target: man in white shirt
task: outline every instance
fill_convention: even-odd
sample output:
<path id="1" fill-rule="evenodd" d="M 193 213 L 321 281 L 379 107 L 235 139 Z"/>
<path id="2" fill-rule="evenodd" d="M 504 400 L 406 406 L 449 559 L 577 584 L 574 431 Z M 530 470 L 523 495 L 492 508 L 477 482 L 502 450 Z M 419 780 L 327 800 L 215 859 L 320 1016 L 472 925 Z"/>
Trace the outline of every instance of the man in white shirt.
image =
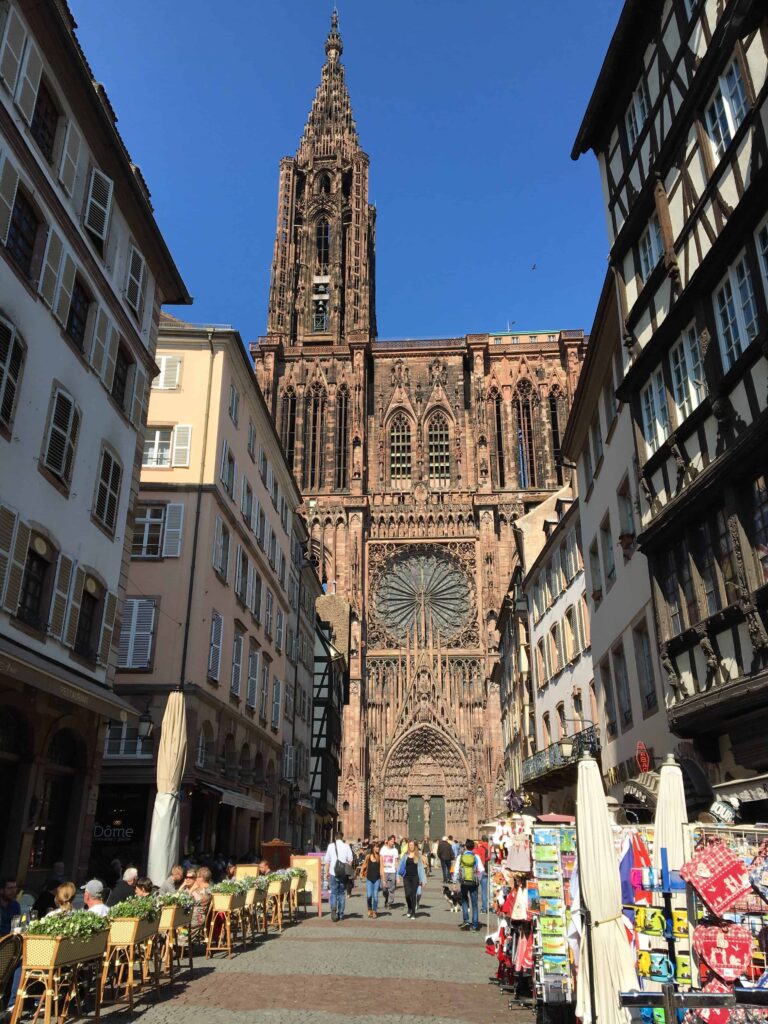
<path id="1" fill-rule="evenodd" d="M 324 862 L 326 868 L 330 893 L 330 900 L 331 916 L 333 921 L 343 920 L 347 889 L 347 876 L 341 872 L 341 877 L 336 877 L 336 863 L 347 865 L 352 869 L 354 861 L 352 849 L 344 840 L 342 832 L 337 832 L 334 841 L 330 843 L 325 853 Z"/>
<path id="2" fill-rule="evenodd" d="M 382 882 L 385 907 L 394 907 L 398 865 L 399 865 L 399 852 L 396 837 L 392 834 L 380 848 L 380 856 L 382 864 Z"/>
<path id="3" fill-rule="evenodd" d="M 109 909 L 103 900 L 103 886 L 101 881 L 97 879 L 92 879 L 83 886 L 83 901 L 87 910 L 102 917 L 106 917 L 109 913 Z"/>

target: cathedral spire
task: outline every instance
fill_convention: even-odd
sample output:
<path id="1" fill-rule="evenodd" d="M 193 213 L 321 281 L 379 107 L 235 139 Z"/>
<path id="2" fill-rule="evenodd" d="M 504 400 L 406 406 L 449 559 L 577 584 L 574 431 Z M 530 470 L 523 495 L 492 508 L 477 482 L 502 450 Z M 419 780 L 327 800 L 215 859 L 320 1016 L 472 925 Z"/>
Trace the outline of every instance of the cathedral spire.
<path id="1" fill-rule="evenodd" d="M 337 153 L 346 156 L 359 147 L 359 143 L 349 95 L 344 76 L 344 69 L 339 59 L 343 51 L 343 44 L 338 28 L 338 13 L 335 7 L 331 17 L 331 27 L 325 42 L 326 61 L 322 68 L 321 79 L 305 127 L 299 149 L 299 157 L 312 155 L 316 157 L 331 156 Z"/>

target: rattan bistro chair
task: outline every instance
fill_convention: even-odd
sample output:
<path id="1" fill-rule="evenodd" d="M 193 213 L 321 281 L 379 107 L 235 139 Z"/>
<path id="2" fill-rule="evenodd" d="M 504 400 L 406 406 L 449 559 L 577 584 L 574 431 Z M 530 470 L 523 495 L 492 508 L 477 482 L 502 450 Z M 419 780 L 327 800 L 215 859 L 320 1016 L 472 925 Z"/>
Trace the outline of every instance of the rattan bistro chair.
<path id="1" fill-rule="evenodd" d="M 3 994 L 10 981 L 16 968 L 21 960 L 23 945 L 23 941 L 20 935 L 10 934 L 0 938 L 0 1007 L 2 1003 Z"/>

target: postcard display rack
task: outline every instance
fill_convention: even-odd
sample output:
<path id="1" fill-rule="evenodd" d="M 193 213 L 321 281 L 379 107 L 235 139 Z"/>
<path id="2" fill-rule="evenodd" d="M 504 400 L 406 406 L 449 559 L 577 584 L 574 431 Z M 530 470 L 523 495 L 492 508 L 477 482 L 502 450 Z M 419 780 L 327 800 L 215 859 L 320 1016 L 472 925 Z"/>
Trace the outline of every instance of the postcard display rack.
<path id="1" fill-rule="evenodd" d="M 536 994 L 538 999 L 545 1003 L 573 1002 L 575 988 L 572 960 L 567 939 L 571 904 L 570 881 L 574 868 L 576 853 L 576 826 L 566 825 L 534 825 L 532 837 L 532 860 L 533 876 L 528 885 L 529 905 L 535 921 L 534 938 L 534 955 Z"/>

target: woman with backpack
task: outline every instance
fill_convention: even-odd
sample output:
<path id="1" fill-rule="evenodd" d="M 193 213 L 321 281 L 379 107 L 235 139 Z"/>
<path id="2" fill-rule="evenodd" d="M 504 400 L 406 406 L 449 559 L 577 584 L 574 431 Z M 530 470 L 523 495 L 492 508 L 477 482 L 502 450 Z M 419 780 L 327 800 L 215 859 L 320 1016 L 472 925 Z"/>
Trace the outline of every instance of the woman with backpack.
<path id="1" fill-rule="evenodd" d="M 381 885 L 383 881 L 383 868 L 380 854 L 381 842 L 374 841 L 370 851 L 363 862 L 360 872 L 360 877 L 366 881 L 368 917 L 374 919 L 378 918 L 378 898 Z"/>
<path id="2" fill-rule="evenodd" d="M 469 914 L 469 907 L 470 901 L 472 908 L 472 919 L 471 928 L 474 932 L 479 930 L 478 900 L 478 891 L 479 881 L 484 873 L 484 868 L 481 859 L 474 851 L 474 840 L 467 839 L 464 851 L 456 859 L 452 881 L 460 886 L 463 921 L 460 927 L 465 930 L 470 927 Z"/>
<path id="3" fill-rule="evenodd" d="M 426 885 L 426 876 L 420 852 L 415 841 L 409 840 L 406 850 L 401 856 L 398 873 L 402 878 L 407 907 L 407 912 L 406 916 L 410 919 L 415 919 L 418 899 L 418 889 Z"/>

